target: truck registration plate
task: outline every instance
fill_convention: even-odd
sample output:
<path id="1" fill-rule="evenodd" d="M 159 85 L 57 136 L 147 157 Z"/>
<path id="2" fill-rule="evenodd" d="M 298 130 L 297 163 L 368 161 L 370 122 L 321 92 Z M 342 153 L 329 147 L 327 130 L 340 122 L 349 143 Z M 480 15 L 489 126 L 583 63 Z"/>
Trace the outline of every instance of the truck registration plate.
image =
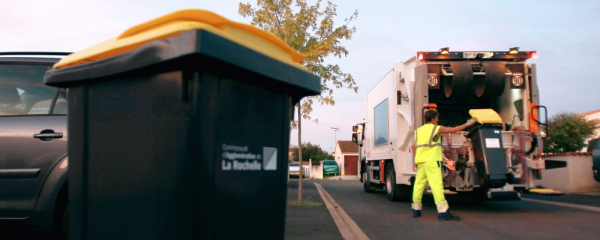
<path id="1" fill-rule="evenodd" d="M 492 52 L 463 52 L 463 58 L 477 58 L 477 56 L 481 54 L 482 55 L 478 58 L 489 58 L 493 57 L 494 53 Z"/>

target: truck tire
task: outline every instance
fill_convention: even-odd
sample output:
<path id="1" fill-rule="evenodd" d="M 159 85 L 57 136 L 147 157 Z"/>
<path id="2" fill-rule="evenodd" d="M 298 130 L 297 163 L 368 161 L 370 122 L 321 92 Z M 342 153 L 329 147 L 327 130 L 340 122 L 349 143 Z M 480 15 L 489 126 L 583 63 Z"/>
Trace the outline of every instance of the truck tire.
<path id="1" fill-rule="evenodd" d="M 386 193 L 388 200 L 393 201 L 397 201 L 400 197 L 400 189 L 399 189 L 395 179 L 395 172 L 393 168 L 393 165 L 389 164 L 385 166 L 387 168 L 385 181 L 386 181 L 385 185 Z"/>
<path id="2" fill-rule="evenodd" d="M 370 181 L 370 179 L 366 171 L 365 173 L 364 171 L 363 175 L 362 180 L 363 178 L 363 183 L 364 191 L 368 193 L 371 193 L 375 191 L 375 188 L 372 187 Z"/>
<path id="3" fill-rule="evenodd" d="M 393 201 L 406 201 L 410 200 L 412 193 L 412 188 L 411 186 L 395 184 L 396 182 L 395 176 L 395 172 L 394 168 L 392 164 L 389 164 L 385 166 L 387 170 L 386 173 L 386 193 L 388 200 Z"/>

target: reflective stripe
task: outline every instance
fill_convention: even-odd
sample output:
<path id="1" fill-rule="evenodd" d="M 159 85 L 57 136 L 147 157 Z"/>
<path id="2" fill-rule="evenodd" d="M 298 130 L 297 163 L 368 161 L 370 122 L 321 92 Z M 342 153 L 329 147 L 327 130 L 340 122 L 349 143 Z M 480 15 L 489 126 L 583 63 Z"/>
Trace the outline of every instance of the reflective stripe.
<path id="1" fill-rule="evenodd" d="M 433 144 L 432 143 L 434 140 L 435 134 L 438 127 L 439 126 L 435 125 L 432 131 L 431 135 L 429 139 L 429 144 Z M 435 140 L 436 142 L 439 138 Z"/>
<path id="2" fill-rule="evenodd" d="M 422 147 L 431 147 L 442 146 L 442 145 L 441 143 L 437 143 L 435 144 L 427 144 L 417 145 L 417 148 Z"/>
<path id="3" fill-rule="evenodd" d="M 416 202 L 412 203 L 412 209 L 417 210 L 422 210 L 422 202 Z"/>
<path id="4" fill-rule="evenodd" d="M 441 142 L 433 144 L 431 144 L 435 141 L 438 141 L 440 136 L 435 136 L 436 131 L 439 126 L 435 125 L 437 126 L 434 126 L 429 139 L 428 144 L 423 144 L 417 145 L 417 148 L 424 147 L 431 147 L 442 146 Z M 419 141 L 418 140 L 417 135 L 418 137 L 417 131 L 415 131 L 415 142 Z"/>
<path id="5" fill-rule="evenodd" d="M 437 204 L 438 213 L 444 213 L 448 211 L 449 207 L 448 203 L 446 202 L 448 201 L 445 201 Z"/>

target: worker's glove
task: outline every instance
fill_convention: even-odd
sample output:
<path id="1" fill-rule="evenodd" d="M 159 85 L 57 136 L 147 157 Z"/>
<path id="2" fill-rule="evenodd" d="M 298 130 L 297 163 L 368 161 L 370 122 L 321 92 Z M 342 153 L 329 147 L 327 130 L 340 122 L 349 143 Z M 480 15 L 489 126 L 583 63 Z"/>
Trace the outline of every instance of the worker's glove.
<path id="1" fill-rule="evenodd" d="M 467 126 L 470 126 L 474 124 L 477 120 L 476 118 L 473 118 L 469 119 L 466 123 Z"/>

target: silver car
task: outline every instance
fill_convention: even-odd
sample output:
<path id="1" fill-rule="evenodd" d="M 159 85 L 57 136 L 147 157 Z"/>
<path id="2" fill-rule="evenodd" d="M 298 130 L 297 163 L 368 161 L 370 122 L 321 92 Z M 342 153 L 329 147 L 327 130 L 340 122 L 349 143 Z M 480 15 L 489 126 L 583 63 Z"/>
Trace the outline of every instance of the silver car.
<path id="1" fill-rule="evenodd" d="M 68 197 L 67 116 L 66 90 L 44 85 L 43 78 L 46 71 L 63 56 L 68 53 L 16 53 L 0 53 L 0 222 L 16 222 L 28 229 L 59 232 L 66 237 L 68 230 Z"/>

